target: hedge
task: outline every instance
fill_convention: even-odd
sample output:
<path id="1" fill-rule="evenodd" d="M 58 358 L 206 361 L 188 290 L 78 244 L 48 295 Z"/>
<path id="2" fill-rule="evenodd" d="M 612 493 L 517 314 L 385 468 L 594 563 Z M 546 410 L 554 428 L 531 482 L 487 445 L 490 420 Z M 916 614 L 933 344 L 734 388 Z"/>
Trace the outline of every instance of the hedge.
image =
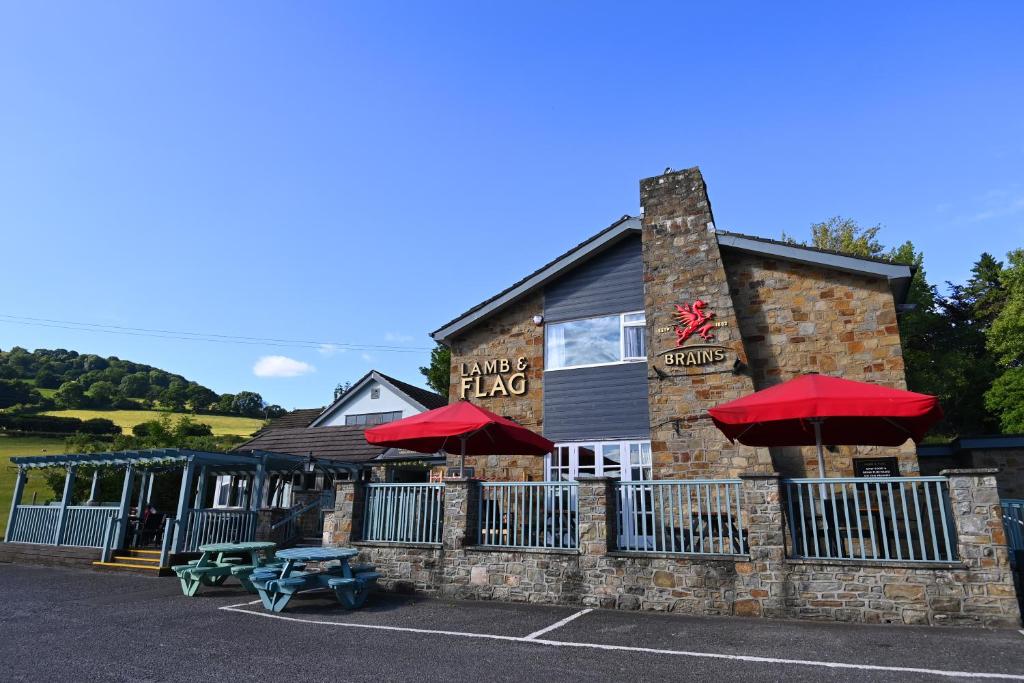
<path id="1" fill-rule="evenodd" d="M 83 421 L 79 418 L 43 415 L 0 415 L 0 429 L 25 432 L 39 432 L 55 434 L 71 434 L 80 432 L 94 435 L 113 434 L 120 434 L 122 429 L 107 418 L 95 418 Z"/>

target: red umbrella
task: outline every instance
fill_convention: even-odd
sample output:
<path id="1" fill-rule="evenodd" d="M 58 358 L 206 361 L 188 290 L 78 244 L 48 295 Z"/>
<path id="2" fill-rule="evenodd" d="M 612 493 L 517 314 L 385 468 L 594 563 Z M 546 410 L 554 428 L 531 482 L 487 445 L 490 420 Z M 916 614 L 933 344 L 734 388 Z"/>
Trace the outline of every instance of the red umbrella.
<path id="1" fill-rule="evenodd" d="M 808 374 L 708 410 L 714 423 L 730 440 L 751 446 L 786 446 L 817 445 L 819 472 L 824 477 L 823 445 L 869 445 L 898 446 L 910 438 L 917 442 L 943 414 L 934 396 L 816 374 Z"/>
<path id="2" fill-rule="evenodd" d="M 365 435 L 367 443 L 425 453 L 447 452 L 448 447 L 458 442 L 461 456 L 460 475 L 464 470 L 465 455 L 543 455 L 552 451 L 555 446 L 552 442 L 512 421 L 466 401 L 456 403 L 366 430 Z"/>

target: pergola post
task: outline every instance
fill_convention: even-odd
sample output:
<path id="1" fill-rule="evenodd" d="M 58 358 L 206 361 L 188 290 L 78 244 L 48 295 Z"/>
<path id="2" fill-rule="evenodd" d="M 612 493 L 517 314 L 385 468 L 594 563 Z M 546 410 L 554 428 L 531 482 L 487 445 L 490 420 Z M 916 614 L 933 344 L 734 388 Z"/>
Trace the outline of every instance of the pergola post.
<path id="1" fill-rule="evenodd" d="M 119 508 L 118 525 L 113 546 L 110 550 L 124 549 L 129 520 L 131 501 L 134 485 L 135 468 L 132 464 L 126 465 Z"/>
<path id="2" fill-rule="evenodd" d="M 197 509 L 201 509 L 204 507 L 207 489 L 207 482 L 208 478 L 207 473 L 207 467 L 204 465 L 199 468 L 199 478 L 197 488 L 196 496 L 193 508 Z"/>
<path id="3" fill-rule="evenodd" d="M 173 548 L 173 553 L 181 553 L 184 549 L 189 513 L 189 505 L 195 472 L 195 463 L 190 457 L 184 466 L 180 488 L 177 510 L 177 522 L 174 533 Z"/>
<path id="4" fill-rule="evenodd" d="M 249 499 L 249 508 L 254 511 L 261 509 L 264 489 L 266 482 L 266 455 L 260 457 L 256 472 L 255 479 Z"/>
<path id="5" fill-rule="evenodd" d="M 76 466 L 72 465 L 67 468 L 65 482 L 53 541 L 54 545 L 62 545 L 67 518 L 67 508 L 71 504 L 76 471 Z"/>
<path id="6" fill-rule="evenodd" d="M 98 488 L 99 476 L 99 469 L 97 466 L 93 471 L 90 489 L 90 495 L 87 504 L 91 505 L 96 503 L 96 496 Z"/>
<path id="7" fill-rule="evenodd" d="M 4 542 L 10 542 L 17 517 L 18 507 L 21 503 L 27 476 L 26 468 L 19 466 L 15 481 L 11 505 L 10 512 L 4 538 Z"/>

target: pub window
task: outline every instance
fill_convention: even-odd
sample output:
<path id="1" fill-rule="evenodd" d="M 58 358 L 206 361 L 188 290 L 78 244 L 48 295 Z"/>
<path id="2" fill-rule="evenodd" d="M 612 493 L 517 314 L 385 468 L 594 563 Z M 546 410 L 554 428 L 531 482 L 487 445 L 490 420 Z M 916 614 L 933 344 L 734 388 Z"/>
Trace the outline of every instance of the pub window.
<path id="1" fill-rule="evenodd" d="M 645 334 L 645 316 L 642 311 L 622 314 L 605 316 L 548 324 L 545 329 L 546 339 L 546 370 L 552 370 L 640 361 L 646 360 Z"/>
<path id="2" fill-rule="evenodd" d="M 351 414 L 345 416 L 345 424 L 349 426 L 358 425 L 378 425 L 402 419 L 402 411 L 390 411 L 388 412 L 380 412 L 360 414 Z"/>

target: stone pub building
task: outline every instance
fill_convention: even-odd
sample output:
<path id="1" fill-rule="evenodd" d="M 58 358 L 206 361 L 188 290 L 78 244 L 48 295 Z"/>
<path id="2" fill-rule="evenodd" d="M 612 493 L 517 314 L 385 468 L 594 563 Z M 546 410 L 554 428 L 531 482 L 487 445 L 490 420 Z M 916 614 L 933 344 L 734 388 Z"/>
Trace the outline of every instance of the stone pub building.
<path id="1" fill-rule="evenodd" d="M 450 401 L 472 401 L 544 435 L 556 445 L 548 457 L 468 456 L 466 471 L 459 471 L 457 455 L 448 456 L 443 480 L 422 484 L 341 482 L 324 541 L 357 547 L 382 573 L 384 587 L 464 598 L 559 603 L 626 609 L 843 621 L 1016 626 L 1020 618 L 994 470 L 947 469 L 935 476 L 920 477 L 913 442 L 897 448 L 837 447 L 826 450 L 826 479 L 818 479 L 813 448 L 753 448 L 730 444 L 706 415 L 711 407 L 810 372 L 906 389 L 898 321 L 914 268 L 717 230 L 702 175 L 693 168 L 642 180 L 640 217 L 626 216 L 431 334 L 452 350 Z"/>
<path id="2" fill-rule="evenodd" d="M 451 400 L 468 399 L 545 435 L 559 446 L 549 459 L 484 457 L 470 458 L 475 477 L 496 480 L 560 480 L 587 473 L 635 480 L 733 476 L 754 471 L 803 476 L 816 472 L 814 449 L 757 449 L 729 444 L 707 417 L 707 408 L 811 371 L 906 389 L 897 318 L 913 273 L 912 266 L 845 255 L 717 230 L 701 172 L 695 168 L 644 180 L 641 185 L 642 216 L 623 218 L 520 281 L 435 331 L 432 338 L 452 348 Z M 897 459 L 899 473 L 918 473 L 912 442 L 899 449 L 835 448 L 827 454 L 828 476 L 853 476 L 856 457 L 886 455 Z M 688 322 L 707 320 L 687 334 Z"/>

